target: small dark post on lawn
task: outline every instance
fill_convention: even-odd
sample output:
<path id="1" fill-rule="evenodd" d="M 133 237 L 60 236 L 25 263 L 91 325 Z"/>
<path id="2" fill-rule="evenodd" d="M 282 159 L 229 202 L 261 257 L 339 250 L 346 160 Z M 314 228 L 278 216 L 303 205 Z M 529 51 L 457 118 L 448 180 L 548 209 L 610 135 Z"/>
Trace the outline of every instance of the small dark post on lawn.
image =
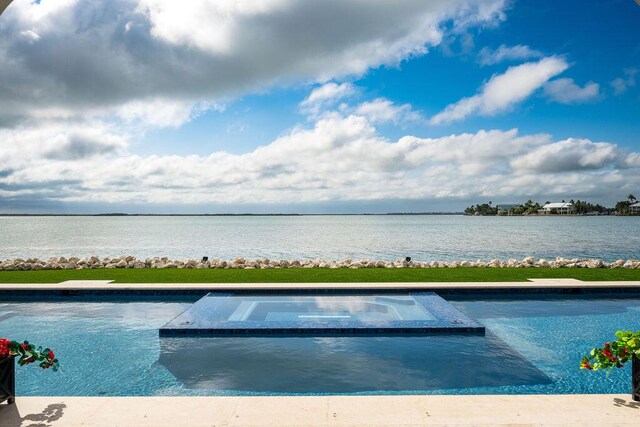
<path id="1" fill-rule="evenodd" d="M 632 399 L 635 401 L 640 401 L 640 358 L 634 356 L 632 360 Z"/>
<path id="2" fill-rule="evenodd" d="M 8 356 L 0 359 L 0 403 L 6 401 L 10 404 L 14 403 L 15 395 L 15 356 Z"/>

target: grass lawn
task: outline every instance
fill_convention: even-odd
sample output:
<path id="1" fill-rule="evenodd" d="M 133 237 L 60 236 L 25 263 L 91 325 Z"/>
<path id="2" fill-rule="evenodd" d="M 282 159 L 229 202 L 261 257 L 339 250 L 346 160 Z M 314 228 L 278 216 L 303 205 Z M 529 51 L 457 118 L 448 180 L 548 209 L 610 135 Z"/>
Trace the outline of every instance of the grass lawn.
<path id="1" fill-rule="evenodd" d="M 0 271 L 0 283 L 56 283 L 68 280 L 113 280 L 120 283 L 244 283 L 293 282 L 442 282 L 465 281 L 473 282 L 500 281 L 525 281 L 529 278 L 573 278 L 586 281 L 640 281 L 640 269 L 586 269 L 564 268 L 560 269 L 540 268 L 444 268 L 422 269 L 277 269 L 255 270 L 215 269 L 112 269 L 78 270 L 10 271 Z"/>

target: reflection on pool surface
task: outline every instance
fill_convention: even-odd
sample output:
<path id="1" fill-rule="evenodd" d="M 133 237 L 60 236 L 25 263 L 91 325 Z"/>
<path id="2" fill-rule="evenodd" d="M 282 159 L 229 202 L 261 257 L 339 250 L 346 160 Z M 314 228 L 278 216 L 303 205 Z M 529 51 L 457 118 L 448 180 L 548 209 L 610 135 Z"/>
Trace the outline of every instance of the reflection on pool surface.
<path id="1" fill-rule="evenodd" d="M 628 393 L 630 384 L 630 366 L 606 376 L 579 371 L 578 364 L 583 352 L 612 338 L 617 328 L 640 329 L 640 298 L 516 298 L 486 299 L 467 297 L 463 299 L 446 298 L 461 311 L 488 328 L 484 336 L 292 337 L 158 338 L 158 328 L 185 311 L 198 298 L 149 300 L 101 302 L 71 298 L 50 302 L 0 302 L 0 335 L 50 345 L 61 360 L 61 372 L 56 373 L 27 368 L 17 368 L 17 393 L 22 395 L 218 395 L 297 393 L 413 393 L 421 394 Z"/>
<path id="2" fill-rule="evenodd" d="M 341 393 L 348 392 L 422 390 L 428 391 L 467 388 L 538 385 L 551 383 L 551 379 L 494 335 L 483 336 L 438 335 L 434 336 L 388 337 L 315 337 L 245 338 L 241 337 L 223 338 L 162 338 L 161 343 L 160 363 L 184 385 L 192 389 L 229 389 L 247 392 L 304 393 Z"/>
<path id="3" fill-rule="evenodd" d="M 422 320 L 435 320 L 434 316 L 412 298 L 408 296 L 358 296 L 349 295 L 343 296 L 253 297 L 230 297 L 230 299 L 240 299 L 238 306 L 229 317 L 229 321 L 286 321 L 307 322 L 319 319 L 326 321 L 346 319 L 365 321 Z"/>

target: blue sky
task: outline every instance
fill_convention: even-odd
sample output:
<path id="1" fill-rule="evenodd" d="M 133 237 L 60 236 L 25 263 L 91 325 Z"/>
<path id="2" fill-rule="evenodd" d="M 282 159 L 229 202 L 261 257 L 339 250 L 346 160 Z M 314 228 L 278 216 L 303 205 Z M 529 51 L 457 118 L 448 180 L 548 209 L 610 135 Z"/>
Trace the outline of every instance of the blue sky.
<path id="1" fill-rule="evenodd" d="M 446 126 L 416 124 L 385 129 L 383 134 L 395 139 L 406 133 L 435 137 L 450 133 L 474 132 L 480 128 L 517 128 L 526 133 L 547 132 L 558 138 L 580 137 L 614 142 L 632 149 L 640 147 L 640 119 L 640 91 L 634 89 L 616 97 L 611 81 L 624 76 L 624 69 L 640 68 L 640 7 L 631 0 L 617 0 L 592 2 L 586 8 L 584 2 L 574 0 L 558 2 L 510 2 L 506 9 L 507 19 L 494 28 L 473 29 L 461 36 L 453 37 L 444 45 L 433 48 L 429 54 L 406 60 L 396 66 L 382 66 L 369 70 L 365 75 L 345 79 L 360 87 L 362 100 L 384 97 L 400 104 L 408 103 L 427 116 L 437 113 L 447 105 L 474 93 L 488 78 L 524 61 L 512 60 L 490 65 L 479 65 L 478 55 L 483 48 L 496 48 L 502 45 L 526 45 L 547 55 L 563 55 L 572 66 L 561 77 L 571 77 L 579 84 L 596 81 L 601 87 L 601 95 L 582 103 L 562 104 L 550 101 L 538 93 L 508 113 L 487 117 L 475 117 Z M 211 112 L 175 130 L 160 130 L 147 134 L 138 148 L 140 153 L 184 153 L 185 148 L 194 153 L 206 154 L 213 150 L 222 150 L 240 153 L 270 142 L 292 126 L 306 120 L 297 106 L 308 94 L 313 84 L 304 84 L 291 87 L 275 88 L 260 94 L 249 94 L 229 102 L 224 112 Z M 463 46 L 465 36 L 471 38 L 472 46 Z M 174 144 L 178 138 L 183 144 Z"/>
<path id="2" fill-rule="evenodd" d="M 640 6 L 632 0 L 539 2 L 491 0 L 458 0 L 449 2 L 329 1 L 314 5 L 296 0 L 270 0 L 266 2 L 203 0 L 180 6 L 164 0 L 120 0 L 112 2 L 44 1 L 38 3 L 17 0 L 0 16 L 0 61 L 9 65 L 0 85 L 0 212 L 367 212 L 456 210 L 481 201 L 547 200 L 581 198 L 609 205 L 640 189 Z"/>

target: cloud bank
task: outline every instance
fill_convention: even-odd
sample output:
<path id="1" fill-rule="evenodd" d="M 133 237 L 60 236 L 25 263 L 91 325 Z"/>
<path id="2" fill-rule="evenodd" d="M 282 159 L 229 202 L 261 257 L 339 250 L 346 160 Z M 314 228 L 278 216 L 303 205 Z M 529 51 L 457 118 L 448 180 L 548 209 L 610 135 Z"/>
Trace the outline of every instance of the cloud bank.
<path id="1" fill-rule="evenodd" d="M 1 131 L 2 141 L 22 137 L 20 150 L 0 149 L 0 164 L 13 166 L 0 172 L 0 197 L 6 201 L 36 199 L 57 202 L 152 204 L 272 204 L 386 200 L 425 200 L 478 197 L 530 197 L 536 195 L 575 197 L 582 195 L 605 197 L 640 185 L 640 153 L 629 153 L 614 144 L 583 139 L 554 140 L 546 134 L 520 135 L 516 129 L 505 131 L 491 130 L 432 138 L 405 136 L 397 140 L 389 140 L 379 135 L 372 120 L 363 115 L 334 112 L 326 113 L 310 127 L 297 127 L 270 143 L 243 154 L 215 152 L 207 156 L 135 156 L 120 152 L 126 140 L 105 126 L 91 133 L 78 129 L 67 131 L 55 127 L 37 131 Z M 63 155 L 57 150 L 62 144 L 71 146 L 61 152 L 75 155 Z M 100 140 L 100 144 L 85 144 L 92 140 Z M 101 147 L 99 153 L 87 146 Z M 24 151 L 35 154 L 26 157 Z"/>

